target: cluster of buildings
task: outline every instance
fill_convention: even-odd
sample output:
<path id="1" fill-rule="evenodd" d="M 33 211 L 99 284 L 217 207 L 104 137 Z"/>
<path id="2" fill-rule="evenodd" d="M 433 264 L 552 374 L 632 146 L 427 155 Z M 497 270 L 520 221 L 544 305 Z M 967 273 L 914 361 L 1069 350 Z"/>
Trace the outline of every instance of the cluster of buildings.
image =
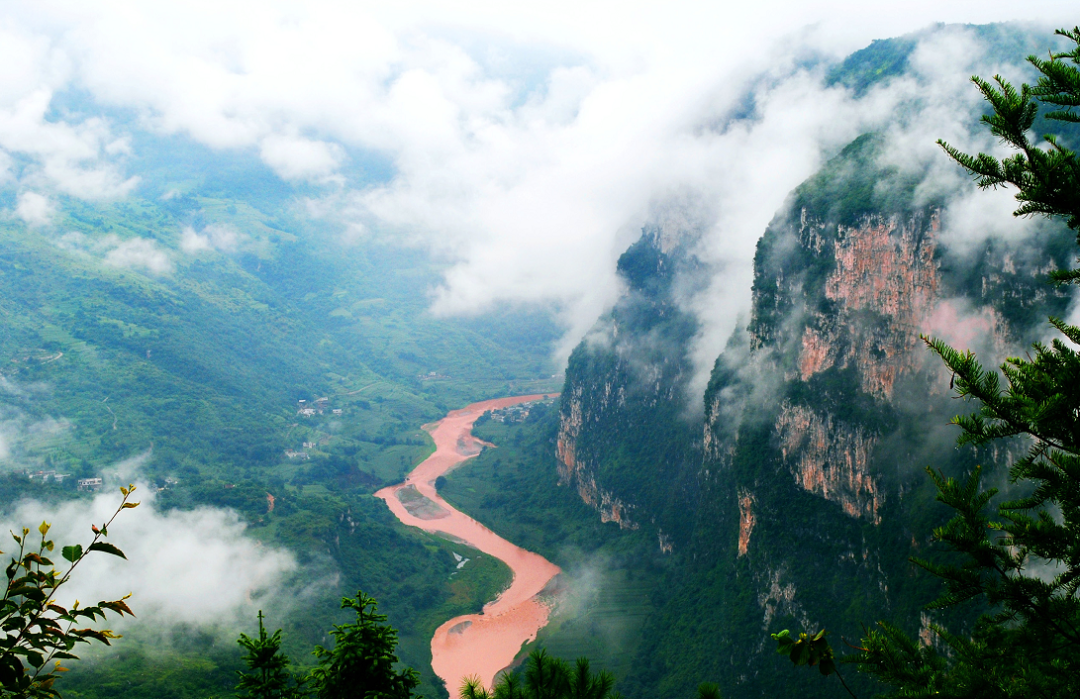
<path id="1" fill-rule="evenodd" d="M 71 479 L 73 474 L 58 473 L 54 470 L 39 470 L 37 471 L 24 471 L 23 473 L 29 480 L 44 483 L 51 482 L 61 484 Z M 93 477 L 89 478 L 81 478 L 77 479 L 77 488 L 81 491 L 95 491 L 100 490 L 103 484 L 103 479 L 100 477 Z"/>
<path id="2" fill-rule="evenodd" d="M 58 473 L 53 470 L 41 470 L 37 471 L 25 471 L 21 472 L 30 480 L 45 483 L 51 482 L 59 484 L 69 481 L 74 477 L 70 474 Z M 85 492 L 97 492 L 104 486 L 103 477 L 76 478 L 77 490 Z M 151 483 L 150 487 L 159 492 L 170 488 L 179 482 L 174 478 L 165 478 L 162 485 L 156 482 Z"/>
<path id="3" fill-rule="evenodd" d="M 41 470 L 34 472 L 24 472 L 28 479 L 32 481 L 61 483 L 66 479 L 71 477 L 71 474 L 58 473 L 54 470 Z"/>
<path id="4" fill-rule="evenodd" d="M 91 478 L 83 478 L 78 480 L 78 490 L 95 492 L 101 489 L 103 485 L 103 479 L 100 477 L 93 477 Z"/>
<path id="5" fill-rule="evenodd" d="M 518 405 L 490 411 L 491 420 L 497 422 L 510 424 L 524 421 L 529 416 L 530 412 L 528 405 Z"/>
<path id="6" fill-rule="evenodd" d="M 321 397 L 309 403 L 307 400 L 303 399 L 298 400 L 298 415 L 309 417 L 317 414 L 322 415 L 329 409 L 329 397 Z M 331 414 L 340 415 L 344 412 L 339 408 L 330 410 Z"/>
<path id="7" fill-rule="evenodd" d="M 491 420 L 502 423 L 510 424 L 524 421 L 530 415 L 530 407 L 536 403 L 527 403 L 490 411 L 490 416 Z M 552 397 L 537 402 L 544 405 L 552 405 L 555 399 Z"/>

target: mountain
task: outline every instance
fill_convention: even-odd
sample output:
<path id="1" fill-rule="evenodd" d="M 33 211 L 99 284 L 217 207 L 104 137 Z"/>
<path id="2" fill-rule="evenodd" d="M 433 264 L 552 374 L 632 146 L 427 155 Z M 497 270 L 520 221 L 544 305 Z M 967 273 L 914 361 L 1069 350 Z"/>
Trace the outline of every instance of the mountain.
<path id="1" fill-rule="evenodd" d="M 718 270 L 700 255 L 706 229 L 650 221 L 617 262 L 623 295 L 571 353 L 558 408 L 537 407 L 521 425 L 478 419 L 477 434 L 495 445 L 446 480 L 446 499 L 517 544 L 540 552 L 565 570 L 560 607 L 537 641 L 566 658 L 583 654 L 616 671 L 626 696 L 685 695 L 701 681 L 717 680 L 726 696 L 836 695 L 830 679 L 806 678 L 773 652 L 769 634 L 784 628 L 828 628 L 837 648 L 879 619 L 897 621 L 922 637 L 931 619 L 961 629 L 976 610 L 929 615 L 922 608 L 938 589 L 908 558 L 940 555 L 928 536 L 945 515 L 922 468 L 957 474 L 983 463 L 1000 479 L 1009 449 L 956 449 L 948 420 L 957 410 L 946 376 L 918 338 L 929 332 L 997 359 L 1045 335 L 1045 315 L 1067 315 L 1072 297 L 1046 284 L 1047 271 L 1073 265 L 1072 236 L 1038 221 L 1022 238 L 980 233 L 985 213 L 956 205 L 967 193 L 917 157 L 898 158 L 894 132 L 882 129 L 855 138 L 791 193 L 757 242 L 750 314 L 715 360 L 704 395 L 695 394 L 695 343 L 705 328 L 693 309 Z M 465 403 L 492 396 L 558 390 L 550 356 L 559 328 L 546 309 L 506 307 L 473 319 L 438 318 L 427 311 L 445 265 L 423 251 L 365 237 L 309 214 L 319 186 L 286 184 L 252 155 L 226 156 L 177 138 L 140 134 L 133 149 L 144 182 L 123 200 L 90 202 L 59 197 L 50 219 L 0 218 L 0 463 L 0 502 L 8 515 L 26 498 L 66 507 L 91 502 L 74 479 L 102 476 L 111 488 L 130 474 L 146 483 L 162 513 L 233 512 L 244 535 L 299 562 L 275 602 L 252 593 L 300 666 L 338 616 L 335 600 L 360 588 L 375 596 L 401 634 L 401 659 L 422 671 L 425 696 L 446 696 L 430 669 L 430 633 L 450 616 L 476 611 L 506 584 L 507 568 L 487 558 L 458 567 L 461 544 L 407 530 L 370 496 L 432 451 L 422 425 Z M 152 622 L 129 630 L 122 645 L 79 663 L 65 680 L 68 696 L 207 696 L 231 693 L 239 660 L 233 628 Z M 926 41 L 950 42 L 958 28 L 935 27 L 915 35 L 879 41 L 835 66 L 813 66 L 825 84 L 873 102 L 887 86 L 920 80 Z M 1009 25 L 963 28 L 989 66 L 1044 49 L 1044 34 Z M 917 91 L 892 107 L 898 132 L 931 113 Z M 23 193 L 0 182 L 0 205 L 14 211 Z M 388 179 L 389 164 L 356 163 Z M 756 119 L 750 98 L 738 119 Z"/>
<path id="2" fill-rule="evenodd" d="M 557 447 L 560 482 L 573 487 L 585 502 L 597 509 L 603 522 L 615 522 L 623 529 L 636 529 L 647 521 L 662 549 L 668 549 L 675 538 L 686 539 L 688 522 L 681 516 L 683 499 L 692 498 L 693 482 L 701 456 L 693 426 L 684 417 L 687 407 L 683 400 L 693 370 L 686 350 L 697 329 L 696 320 L 677 305 L 678 283 L 696 273 L 694 257 L 660 229 L 649 230 L 618 259 L 618 270 L 627 292 L 575 350 L 569 359 L 561 407 Z M 667 488 L 655 488 L 658 477 L 665 479 Z"/>
<path id="3" fill-rule="evenodd" d="M 922 607 L 937 596 L 938 583 L 908 559 L 941 556 L 929 535 L 948 516 L 924 470 L 928 466 L 956 476 L 982 463 L 1000 481 L 1012 448 L 958 449 L 948 421 L 961 407 L 951 400 L 949 377 L 925 348 L 919 333 L 930 333 L 995 361 L 1045 335 L 1045 316 L 1067 314 L 1072 295 L 1047 283 L 1047 272 L 1072 265 L 1073 241 L 1065 227 L 1037 221 L 1030 236 L 1020 240 L 991 235 L 963 238 L 957 189 L 928 187 L 932 165 L 902 166 L 890 151 L 889 133 L 860 135 L 792 193 L 760 238 L 755 258 L 751 315 L 717 359 L 704 398 L 704 419 L 687 409 L 688 353 L 695 326 L 672 291 L 679 283 L 678 267 L 694 267 L 691 243 L 670 246 L 649 228 L 619 262 L 627 294 L 571 356 L 564 389 L 557 449 L 559 475 L 602 517 L 626 528 L 646 527 L 673 564 L 653 593 L 661 601 L 624 690 L 633 695 L 678 693 L 705 680 L 718 681 L 725 696 L 775 696 L 797 690 L 805 696 L 835 696 L 831 679 L 804 677 L 774 651 L 769 632 L 827 629 L 839 648 L 878 620 L 892 621 L 928 642 L 931 620 L 960 630 L 974 617 L 974 608 L 928 614 Z M 874 83 L 905 75 L 908 58 L 923 35 L 875 43 L 834 70 L 829 79 L 864 94 Z M 991 57 L 1030 44 L 1032 37 L 1016 27 L 993 26 L 974 31 Z M 857 676 L 857 693 L 876 689 Z"/>

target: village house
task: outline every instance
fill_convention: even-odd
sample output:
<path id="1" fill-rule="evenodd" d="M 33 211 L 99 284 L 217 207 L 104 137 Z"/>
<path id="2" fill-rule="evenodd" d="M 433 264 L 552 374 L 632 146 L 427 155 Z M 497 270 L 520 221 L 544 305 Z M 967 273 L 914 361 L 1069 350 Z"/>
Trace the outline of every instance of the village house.
<path id="1" fill-rule="evenodd" d="M 92 478 L 83 478 L 78 480 L 77 485 L 79 491 L 95 491 L 100 490 L 103 484 L 103 479 L 100 477 L 96 477 Z"/>

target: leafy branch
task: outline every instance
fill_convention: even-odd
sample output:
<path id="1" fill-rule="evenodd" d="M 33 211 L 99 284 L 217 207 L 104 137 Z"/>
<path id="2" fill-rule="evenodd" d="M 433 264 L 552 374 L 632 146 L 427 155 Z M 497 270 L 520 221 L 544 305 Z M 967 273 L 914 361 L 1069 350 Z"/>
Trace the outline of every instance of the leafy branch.
<path id="1" fill-rule="evenodd" d="M 72 573 L 91 552 L 101 552 L 127 559 L 120 549 L 105 540 L 110 526 L 121 511 L 136 507 L 140 503 L 128 501 L 136 486 L 120 488 L 123 498 L 117 509 L 101 527 L 92 524 L 93 539 L 85 548 L 78 544 L 61 547 L 61 555 L 69 566 L 62 573 L 48 556 L 55 550 L 55 543 L 46 537 L 52 525 L 44 521 L 37 529 L 41 539 L 34 548 L 29 543 L 30 530 L 24 527 L 20 534 L 10 533 L 18 548 L 5 571 L 7 582 L 0 603 L 0 687 L 5 693 L 18 697 L 59 697 L 53 686 L 59 674 L 68 670 L 60 661 L 78 659 L 72 651 L 78 643 L 100 642 L 106 645 L 119 636 L 108 629 L 95 629 L 86 624 L 107 618 L 106 611 L 134 616 L 126 601 L 130 594 L 116 600 L 99 602 L 92 606 L 80 606 L 78 600 L 68 609 L 55 602 L 57 591 L 71 579 Z M 49 662 L 55 663 L 51 669 L 46 669 Z"/>

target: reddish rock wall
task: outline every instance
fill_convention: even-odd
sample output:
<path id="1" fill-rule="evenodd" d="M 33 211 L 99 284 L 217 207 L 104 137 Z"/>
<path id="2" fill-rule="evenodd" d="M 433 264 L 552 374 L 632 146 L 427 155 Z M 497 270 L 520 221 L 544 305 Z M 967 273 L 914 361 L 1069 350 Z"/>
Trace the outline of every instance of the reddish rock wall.
<path id="1" fill-rule="evenodd" d="M 926 228 L 917 220 L 869 218 L 858 228 L 839 227 L 834 250 L 835 268 L 825 282 L 825 297 L 838 303 L 837 315 L 828 319 L 819 314 L 812 317 L 803 332 L 798 363 L 800 379 L 804 380 L 835 365 L 841 368 L 854 364 L 859 372 L 862 390 L 884 400 L 891 398 L 895 382 L 900 375 L 914 366 L 912 352 L 919 344 L 918 334 L 932 314 L 939 287 L 939 276 L 934 254 L 939 220 L 934 215 Z M 873 314 L 872 322 L 865 322 L 857 316 L 865 311 Z"/>
<path id="2" fill-rule="evenodd" d="M 785 402 L 776 421 L 775 430 L 780 440 L 783 463 L 788 466 L 798 485 L 807 491 L 839 504 L 845 513 L 853 517 L 865 517 L 877 524 L 880 520 L 879 512 L 881 497 L 877 481 L 869 472 L 870 457 L 876 440 L 876 435 L 868 434 L 860 427 L 853 428 L 835 421 L 827 412 L 823 415 L 805 406 L 794 406 Z"/>

